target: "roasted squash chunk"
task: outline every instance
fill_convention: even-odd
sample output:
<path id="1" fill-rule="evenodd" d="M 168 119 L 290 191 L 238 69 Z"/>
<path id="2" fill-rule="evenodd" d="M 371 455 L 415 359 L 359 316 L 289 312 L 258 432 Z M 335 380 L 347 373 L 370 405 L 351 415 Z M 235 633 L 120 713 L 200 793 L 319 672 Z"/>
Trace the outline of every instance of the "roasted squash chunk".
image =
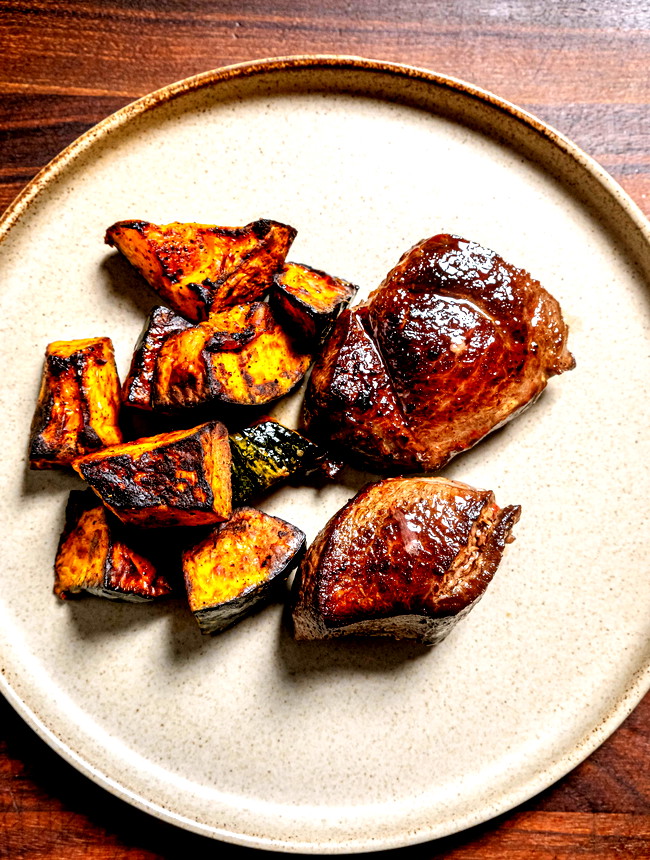
<path id="1" fill-rule="evenodd" d="M 111 339 L 105 337 L 68 341 L 57 341 L 49 344 L 46 353 L 39 396 L 31 430 L 30 449 L 30 464 L 32 469 L 43 469 L 68 467 L 76 457 L 122 441 L 122 436 L 118 424 L 120 401 L 120 387 Z"/>
<path id="2" fill-rule="evenodd" d="M 346 281 L 299 263 L 287 262 L 275 277 L 270 295 L 270 300 L 274 309 L 278 309 L 291 326 L 294 333 L 298 333 L 309 340 L 323 338 L 328 334 L 340 312 L 346 307 L 357 292 L 358 287 Z"/>
<path id="3" fill-rule="evenodd" d="M 114 514 L 125 523 L 147 526 L 185 526 L 210 524 L 226 520 L 231 514 L 231 457 L 227 431 L 221 423 L 213 421 L 191 429 L 161 434 L 114 446 L 75 461 L 74 467 Z"/>
<path id="4" fill-rule="evenodd" d="M 311 362 L 311 356 L 303 351 L 275 320 L 268 304 L 258 302 L 239 306 L 211 315 L 209 320 L 195 327 L 170 335 L 159 350 L 154 377 L 153 407 L 164 410 L 190 407 L 214 401 L 239 405 L 262 405 L 287 394 L 301 381 Z"/>
<path id="5" fill-rule="evenodd" d="M 272 419 L 268 418 L 230 435 L 232 459 L 232 482 L 233 506 L 237 507 L 248 502 L 279 482 L 306 471 L 324 457 L 324 452 L 307 438 Z"/>
<path id="6" fill-rule="evenodd" d="M 323 639 L 348 635 L 386 636 L 398 639 L 411 638 L 431 646 L 444 638 L 458 621 L 468 613 L 484 593 L 496 571 L 521 510 L 519 506 L 497 507 L 493 492 L 476 489 L 460 482 L 430 477 L 398 477 L 367 485 L 331 519 L 310 546 L 292 587 L 292 615 L 295 637 L 299 640 Z"/>
<path id="7" fill-rule="evenodd" d="M 183 554 L 183 568 L 189 603 L 202 632 L 206 634 L 223 631 L 271 600 L 275 589 L 287 577 L 304 547 L 305 535 L 301 530 L 283 520 L 246 506 L 236 510 L 228 522 L 216 527 L 209 537 Z"/>
<path id="8" fill-rule="evenodd" d="M 152 310 L 134 350 L 131 366 L 123 387 L 123 401 L 127 404 L 143 409 L 152 409 L 152 389 L 157 357 L 164 342 L 171 334 L 191 328 L 193 324 L 166 307 L 158 306 Z"/>
<path id="9" fill-rule="evenodd" d="M 54 593 L 63 600 L 86 592 L 98 596 L 133 602 L 147 601 L 170 594 L 172 589 L 165 577 L 158 573 L 153 562 L 141 553 L 141 538 L 114 518 L 91 491 L 71 491 L 66 510 L 66 520 L 56 556 Z"/>
<path id="10" fill-rule="evenodd" d="M 296 234 L 295 228 L 262 218 L 243 227 L 232 228 L 190 223 L 173 223 L 165 225 L 157 225 L 144 221 L 120 221 L 107 229 L 105 242 L 119 250 L 168 304 L 181 315 L 195 322 L 207 319 L 210 313 L 240 303 L 256 301 L 269 289 L 274 275 L 282 265 Z"/>

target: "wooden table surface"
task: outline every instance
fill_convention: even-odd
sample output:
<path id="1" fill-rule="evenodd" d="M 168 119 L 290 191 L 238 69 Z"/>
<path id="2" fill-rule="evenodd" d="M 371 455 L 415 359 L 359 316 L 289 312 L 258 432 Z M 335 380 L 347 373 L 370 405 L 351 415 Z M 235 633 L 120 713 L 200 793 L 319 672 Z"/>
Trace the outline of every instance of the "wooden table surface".
<path id="1" fill-rule="evenodd" d="M 262 57 L 307 53 L 345 53 L 415 64 L 473 82 L 532 111 L 577 142 L 612 174 L 649 216 L 650 212 L 650 7 L 645 0 L 603 0 L 594 3 L 548 0 L 290 0 L 240 2 L 197 0 L 25 0 L 0 2 L 0 212 L 43 165 L 91 125 L 137 97 L 177 79 L 223 65 Z M 476 860 L 486 858 L 650 858 L 650 696 L 596 753 L 558 784 L 507 815 L 453 837 L 402 851 L 404 857 Z M 57 757 L 0 698 L 0 858 L 25 858 L 182 858 L 200 856 L 262 857 L 262 852 L 219 844 L 163 824 L 106 793 Z"/>

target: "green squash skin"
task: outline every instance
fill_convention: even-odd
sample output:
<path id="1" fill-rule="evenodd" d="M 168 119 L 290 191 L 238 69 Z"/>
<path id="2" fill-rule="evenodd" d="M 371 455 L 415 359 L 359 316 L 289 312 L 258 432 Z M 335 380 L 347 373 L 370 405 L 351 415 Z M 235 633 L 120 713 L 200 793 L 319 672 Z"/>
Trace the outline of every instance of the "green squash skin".
<path id="1" fill-rule="evenodd" d="M 277 483 L 302 472 L 314 465 L 323 453 L 319 447 L 300 434 L 272 420 L 265 420 L 229 436 L 232 455 L 232 481 L 233 507 L 239 507 L 249 503 L 252 498 L 261 494 Z"/>
<path id="2" fill-rule="evenodd" d="M 209 635 L 223 632 L 238 623 L 246 617 L 256 612 L 267 605 L 279 594 L 281 586 L 297 563 L 298 558 L 294 556 L 284 568 L 276 572 L 270 580 L 260 583 L 238 596 L 224 603 L 202 609 L 193 613 L 202 634 Z"/>

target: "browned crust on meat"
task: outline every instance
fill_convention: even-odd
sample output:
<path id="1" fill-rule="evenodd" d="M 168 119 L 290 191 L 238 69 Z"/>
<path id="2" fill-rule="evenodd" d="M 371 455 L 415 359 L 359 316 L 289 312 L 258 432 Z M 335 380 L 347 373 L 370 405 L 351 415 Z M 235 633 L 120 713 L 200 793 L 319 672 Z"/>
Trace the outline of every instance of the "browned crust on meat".
<path id="1" fill-rule="evenodd" d="M 352 309 L 342 313 L 313 368 L 304 402 L 304 421 L 308 432 L 324 444 L 354 451 L 365 465 L 381 469 L 394 461 L 410 468 L 418 468 L 418 445 L 404 419 L 401 408 L 383 361 L 372 339 L 364 327 L 362 312 Z"/>
<path id="2" fill-rule="evenodd" d="M 373 464 L 382 470 L 393 468 L 434 470 L 442 467 L 455 455 L 469 448 L 535 401 L 551 376 L 570 370 L 576 363 L 567 348 L 568 329 L 557 301 L 525 271 L 512 266 L 494 252 L 457 236 L 442 234 L 420 242 L 406 253 L 363 307 L 351 310 L 363 320 L 387 380 L 381 390 L 391 389 L 399 420 L 392 428 L 389 420 L 381 426 L 360 425 L 354 410 L 330 413 L 332 394 L 326 389 L 356 366 L 343 346 L 345 326 L 350 327 L 350 320 L 341 317 L 312 378 L 306 401 L 306 423 L 345 441 L 348 453 L 365 455 L 368 448 L 377 448 L 377 436 L 391 449 L 382 451 Z M 354 393 L 359 402 L 375 400 L 373 386 L 357 373 Z M 390 436 L 399 437 L 404 445 L 393 445 Z"/>
<path id="3" fill-rule="evenodd" d="M 518 505 L 499 509 L 490 491 L 478 490 L 458 482 L 426 478 L 392 478 L 366 487 L 331 519 L 310 547 L 296 577 L 292 597 L 294 636 L 299 640 L 330 638 L 345 635 L 374 635 L 416 639 L 430 645 L 440 640 L 483 594 L 494 575 L 513 526 L 521 514 Z"/>

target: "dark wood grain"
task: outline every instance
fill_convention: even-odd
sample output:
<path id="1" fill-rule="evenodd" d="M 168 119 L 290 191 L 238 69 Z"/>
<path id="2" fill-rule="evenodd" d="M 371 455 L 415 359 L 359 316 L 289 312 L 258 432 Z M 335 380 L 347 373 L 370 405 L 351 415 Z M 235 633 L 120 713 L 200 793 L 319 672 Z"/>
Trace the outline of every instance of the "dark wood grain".
<path id="1" fill-rule="evenodd" d="M 303 53 L 349 53 L 419 65 L 474 82 L 534 112 L 577 142 L 610 171 L 645 212 L 650 215 L 650 6 L 643 0 L 608 0 L 596 3 L 522 0 L 291 0 L 239 2 L 232 0 L 67 0 L 20 2 L 0 2 L 0 212 L 46 162 L 87 128 L 136 97 L 178 79 L 222 65 L 261 57 Z M 0 698 L 0 858 L 39 860 L 186 858 L 200 856 L 262 857 L 265 852 L 220 845 L 157 821 L 108 794 L 64 762 Z M 562 858 L 650 858 L 650 696 L 597 752 L 559 783 L 506 816 L 446 839 L 398 852 L 408 858 L 547 860 Z"/>

